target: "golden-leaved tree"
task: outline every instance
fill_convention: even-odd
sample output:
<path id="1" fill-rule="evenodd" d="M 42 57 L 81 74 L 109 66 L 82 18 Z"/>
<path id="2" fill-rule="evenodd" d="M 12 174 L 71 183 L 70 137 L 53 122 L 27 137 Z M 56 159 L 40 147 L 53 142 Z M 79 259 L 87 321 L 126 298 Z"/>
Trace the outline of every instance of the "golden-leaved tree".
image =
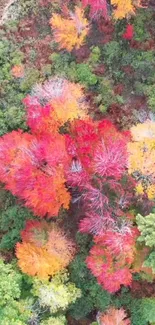
<path id="1" fill-rule="evenodd" d="M 71 158 L 68 153 L 66 147 L 66 139 L 65 135 L 61 133 L 60 128 L 66 123 L 86 116 L 86 107 L 85 100 L 81 86 L 61 78 L 55 78 L 46 82 L 42 85 L 37 85 L 33 90 L 32 95 L 28 95 L 23 101 L 26 107 L 27 113 L 27 123 L 32 133 L 24 132 L 20 130 L 9 133 L 0 138 L 0 182 L 4 183 L 6 189 L 12 192 L 12 194 L 20 198 L 25 205 L 32 210 L 35 215 L 42 217 L 54 217 L 58 215 L 59 211 L 62 207 L 68 210 L 71 196 L 66 186 L 66 173 L 71 163 Z"/>
<path id="2" fill-rule="evenodd" d="M 65 49 L 69 51 L 70 52 L 75 46 L 75 48 L 79 48 L 84 42 L 89 30 L 89 25 L 87 20 L 84 16 L 84 12 L 82 8 L 76 7 L 74 13 L 69 11 L 66 19 L 59 14 L 54 13 L 50 21 L 50 24 L 52 28 L 55 42 L 59 43 L 59 49 Z"/>
<path id="3" fill-rule="evenodd" d="M 136 125 L 131 128 L 132 141 L 128 143 L 128 151 L 129 155 L 128 164 L 128 168 L 129 174 L 131 174 L 135 177 L 137 181 L 137 185 L 136 189 L 138 194 L 146 194 L 150 200 L 154 199 L 155 195 L 155 122 L 151 121 L 146 121 L 145 123 Z"/>
<path id="4" fill-rule="evenodd" d="M 41 279 L 48 279 L 49 276 L 52 276 L 67 267 L 74 255 L 75 251 L 75 247 L 72 241 L 67 238 L 62 230 L 57 228 L 54 224 L 49 224 L 44 221 L 39 221 L 29 220 L 26 225 L 26 228 L 21 233 L 22 243 L 17 243 L 16 248 L 16 255 L 18 259 L 18 264 L 23 273 L 25 273 L 31 276 L 36 276 Z"/>
<path id="5" fill-rule="evenodd" d="M 111 0 L 111 4 L 117 8 L 113 10 L 113 17 L 116 19 L 122 19 L 130 15 L 132 15 L 136 12 L 135 11 L 132 0 Z"/>

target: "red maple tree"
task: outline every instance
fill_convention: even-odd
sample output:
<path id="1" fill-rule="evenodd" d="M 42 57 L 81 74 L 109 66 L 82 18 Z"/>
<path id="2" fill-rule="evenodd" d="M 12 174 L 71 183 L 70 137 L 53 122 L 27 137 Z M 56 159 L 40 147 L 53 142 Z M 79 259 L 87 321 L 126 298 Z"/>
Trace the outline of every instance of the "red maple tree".
<path id="1" fill-rule="evenodd" d="M 86 260 L 87 265 L 93 274 L 97 279 L 98 283 L 106 290 L 113 293 L 119 290 L 122 284 L 123 285 L 127 286 L 131 285 L 132 277 L 132 273 L 131 266 L 134 260 L 135 248 L 135 243 L 137 236 L 137 231 L 134 229 L 125 229 L 124 231 L 122 227 L 122 231 L 118 232 L 114 231 L 107 231 L 101 235 L 94 238 L 95 245 L 91 248 L 90 253 Z"/>
<path id="2" fill-rule="evenodd" d="M 68 185 L 74 188 L 78 188 L 79 194 L 79 200 L 82 201 L 85 213 L 85 218 L 80 221 L 80 231 L 95 234 L 100 233 L 109 227 L 113 227 L 124 213 L 125 210 L 132 200 L 134 191 L 134 186 L 126 175 L 127 165 L 127 144 L 130 138 L 130 133 L 119 132 L 111 122 L 107 120 L 104 120 L 100 122 L 94 122 L 90 119 L 87 120 L 81 121 L 77 120 L 72 123 L 70 135 L 66 135 L 66 144 L 68 153 L 72 159 L 72 164 L 67 174 Z M 130 190 L 126 193 L 124 184 L 124 180 Z M 124 179 L 126 177 L 126 182 Z"/>
<path id="3" fill-rule="evenodd" d="M 107 1 L 105 0 L 82 0 L 82 3 L 84 7 L 88 6 L 89 4 L 90 8 L 90 16 L 93 18 L 97 18 L 102 15 L 105 19 L 108 19 L 108 10 Z"/>

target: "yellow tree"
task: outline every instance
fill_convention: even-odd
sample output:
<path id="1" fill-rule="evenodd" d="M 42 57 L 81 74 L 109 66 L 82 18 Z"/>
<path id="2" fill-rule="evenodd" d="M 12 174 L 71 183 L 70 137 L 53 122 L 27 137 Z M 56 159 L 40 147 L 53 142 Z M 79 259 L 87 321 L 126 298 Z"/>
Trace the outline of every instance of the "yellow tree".
<path id="1" fill-rule="evenodd" d="M 65 49 L 69 51 L 71 51 L 75 46 L 75 48 L 79 48 L 84 42 L 89 30 L 88 20 L 84 17 L 84 12 L 82 8 L 76 7 L 74 13 L 73 12 L 69 12 L 67 18 L 64 18 L 59 14 L 54 13 L 50 21 L 50 24 L 52 28 L 55 42 L 59 43 L 59 49 Z"/>
<path id="2" fill-rule="evenodd" d="M 132 15 L 136 12 L 135 11 L 132 0 L 111 0 L 111 4 L 117 8 L 113 10 L 113 17 L 116 19 L 122 19 L 126 17 L 127 16 Z"/>
<path id="3" fill-rule="evenodd" d="M 67 267 L 71 261 L 73 257 L 75 252 L 75 248 L 74 243 L 65 236 L 64 232 L 52 223 L 52 224 L 47 223 L 44 221 L 29 220 L 26 225 L 26 227 L 21 233 L 22 243 L 17 243 L 16 248 L 16 255 L 18 259 L 18 264 L 23 273 L 25 273 L 31 276 L 36 276 L 41 279 L 48 279 L 49 276 L 52 276 Z"/>
<path id="4" fill-rule="evenodd" d="M 136 190 L 138 194 L 142 194 L 146 193 L 150 200 L 154 199 L 155 195 L 155 122 L 150 121 L 146 121 L 145 123 L 136 125 L 131 128 L 131 133 L 133 141 L 128 144 L 128 151 L 129 155 L 128 162 L 128 168 L 129 174 L 131 174 L 137 179 L 138 183 Z"/>
<path id="5" fill-rule="evenodd" d="M 113 7 L 113 15 L 114 19 L 122 19 L 126 17 L 128 17 L 134 14 L 135 12 L 136 7 L 147 7 L 147 4 L 148 0 L 146 0 L 146 5 L 142 5 L 142 0 L 111 0 L 111 3 Z M 90 17 L 94 19 L 98 19 L 101 15 L 102 16 L 106 19 L 108 19 L 108 7 L 107 9 L 108 4 L 106 0 L 82 0 L 82 4 L 84 7 L 85 8 L 86 6 L 90 6 Z"/>

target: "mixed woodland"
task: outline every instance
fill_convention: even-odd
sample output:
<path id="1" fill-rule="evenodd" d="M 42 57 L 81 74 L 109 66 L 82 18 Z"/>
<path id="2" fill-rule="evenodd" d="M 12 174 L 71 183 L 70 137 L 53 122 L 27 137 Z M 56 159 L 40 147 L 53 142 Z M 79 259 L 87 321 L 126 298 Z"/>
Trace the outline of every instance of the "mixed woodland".
<path id="1" fill-rule="evenodd" d="M 155 5 L 154 1 L 123 0 L 17 0 L 9 7 L 6 19 L 0 24 L 0 325 L 155 325 Z"/>

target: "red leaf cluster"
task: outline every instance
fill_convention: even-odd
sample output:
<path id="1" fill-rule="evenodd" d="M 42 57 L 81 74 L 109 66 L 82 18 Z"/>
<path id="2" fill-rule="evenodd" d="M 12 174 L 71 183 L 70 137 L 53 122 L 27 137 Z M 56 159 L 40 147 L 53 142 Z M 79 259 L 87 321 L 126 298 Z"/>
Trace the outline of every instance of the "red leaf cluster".
<path id="1" fill-rule="evenodd" d="M 27 123 L 31 130 L 32 134 L 27 133 L 23 133 L 19 130 L 3 136 L 0 140 L 0 181 L 4 183 L 6 188 L 23 201 L 28 208 L 32 209 L 35 214 L 41 217 L 46 217 L 57 216 L 61 207 L 68 209 L 70 201 L 70 195 L 65 185 L 66 181 L 66 172 L 69 167 L 71 159 L 66 149 L 66 141 L 65 136 L 59 133 L 59 128 L 67 122 L 77 118 L 84 117 L 86 113 L 85 109 L 86 107 L 83 98 L 83 94 L 81 86 L 70 82 L 64 79 L 55 78 L 46 82 L 42 85 L 37 85 L 33 90 L 32 95 L 25 98 L 24 103 L 27 109 Z"/>
<path id="2" fill-rule="evenodd" d="M 95 245 L 91 248 L 90 253 L 86 260 L 88 268 L 92 271 L 93 275 L 97 277 L 98 283 L 103 286 L 104 289 L 112 293 L 116 292 L 120 289 L 121 285 L 129 286 L 131 284 L 132 276 L 132 271 L 130 268 L 134 259 L 135 247 L 134 249 L 137 233 L 134 229 L 129 232 L 120 233 L 122 232 L 107 231 L 100 236 L 96 236 L 94 239 Z"/>
<path id="3" fill-rule="evenodd" d="M 128 40 L 132 40 L 134 33 L 134 29 L 133 25 L 129 24 L 126 26 L 126 29 L 123 35 L 121 36 L 125 39 Z"/>
<path id="4" fill-rule="evenodd" d="M 49 217 L 53 216 L 57 216 L 60 207 L 68 208 L 70 200 L 70 195 L 65 186 L 66 179 L 65 178 L 65 168 L 67 168 L 69 161 L 65 146 L 65 140 L 63 136 L 57 133 L 57 135 L 52 137 L 52 136 L 37 137 L 27 133 L 22 133 L 22 131 L 14 131 L 8 134 L 7 134 L 0 138 L 0 180 L 5 184 L 5 188 L 11 191 L 16 196 L 23 200 L 28 208 L 32 209 L 35 214 L 42 217 L 46 215 Z"/>
<path id="5" fill-rule="evenodd" d="M 102 16 L 106 19 L 108 19 L 108 14 L 107 1 L 105 0 L 82 0 L 82 3 L 84 7 L 88 6 L 89 4 L 90 8 L 90 16 L 93 18 L 97 18 L 101 16 Z"/>
<path id="6" fill-rule="evenodd" d="M 101 233 L 108 227 L 113 227 L 116 222 L 117 218 L 124 214 L 124 211 L 132 200 L 134 187 L 129 178 L 126 184 L 130 190 L 126 193 L 125 187 L 121 181 L 126 173 L 127 165 L 127 150 L 126 145 L 130 138 L 130 134 L 126 132 L 119 132 L 110 121 L 106 120 L 99 122 L 94 122 L 90 120 L 77 120 L 72 123 L 70 135 L 66 135 L 66 144 L 68 153 L 72 159 L 72 164 L 70 169 L 67 174 L 67 180 L 70 187 L 78 187 L 79 192 L 80 192 L 85 211 L 85 218 L 80 223 L 80 231 L 95 234 Z"/>
<path id="7" fill-rule="evenodd" d="M 78 118 L 85 118 L 87 112 L 87 108 L 83 92 L 81 86 L 77 84 L 69 82 L 68 80 L 61 78 L 54 78 L 47 81 L 42 85 L 39 84 L 34 87 L 32 91 L 32 96 L 28 95 L 23 101 L 26 107 L 27 111 L 27 121 L 28 125 L 33 133 L 38 134 L 53 134 L 58 133 L 59 127 L 63 126 L 66 122 L 71 121 Z"/>

